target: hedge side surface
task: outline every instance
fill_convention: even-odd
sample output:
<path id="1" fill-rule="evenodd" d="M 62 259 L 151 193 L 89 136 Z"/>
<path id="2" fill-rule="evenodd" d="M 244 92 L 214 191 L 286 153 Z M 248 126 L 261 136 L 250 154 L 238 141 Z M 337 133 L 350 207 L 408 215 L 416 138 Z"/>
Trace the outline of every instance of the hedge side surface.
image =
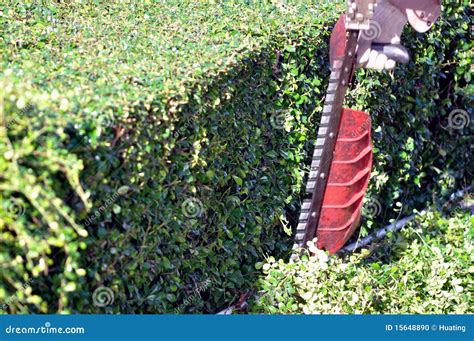
<path id="1" fill-rule="evenodd" d="M 269 254 L 286 255 L 291 245 L 291 228 L 298 210 L 307 157 L 314 139 L 328 76 L 327 45 L 330 29 L 344 4 L 325 1 L 248 2 L 244 1 L 171 1 L 79 2 L 44 4 L 11 1 L 0 6 L 1 95 L 0 176 L 0 260 L 2 264 L 0 295 L 6 312 L 120 312 L 124 313 L 213 312 L 247 293 L 258 273 L 255 263 Z M 363 108 L 383 108 L 383 113 L 374 117 L 378 162 L 369 199 L 379 192 L 384 214 L 368 218 L 362 232 L 398 213 L 397 202 L 406 210 L 422 205 L 434 195 L 471 181 L 468 166 L 470 154 L 466 129 L 451 129 L 447 121 L 453 109 L 469 110 L 470 44 L 466 22 L 468 4 L 446 4 L 442 23 L 426 36 L 409 35 L 407 45 L 414 47 L 414 62 L 397 70 L 394 77 L 360 72 L 351 104 Z"/>

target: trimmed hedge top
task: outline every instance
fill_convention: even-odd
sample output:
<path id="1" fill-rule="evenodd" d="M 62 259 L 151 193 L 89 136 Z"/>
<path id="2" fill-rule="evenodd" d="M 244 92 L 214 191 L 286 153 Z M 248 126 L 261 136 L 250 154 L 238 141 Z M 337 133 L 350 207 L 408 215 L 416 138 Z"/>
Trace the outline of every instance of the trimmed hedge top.
<path id="1" fill-rule="evenodd" d="M 56 94 L 59 110 L 69 114 L 73 112 L 88 119 L 100 116 L 111 108 L 115 114 L 127 112 L 138 103 L 147 106 L 153 105 L 153 112 L 159 111 L 159 119 L 168 120 L 168 114 L 163 107 L 169 104 L 171 109 L 188 101 L 192 89 L 197 97 L 202 82 L 208 83 L 246 58 L 257 54 L 266 49 L 275 38 L 288 36 L 289 32 L 304 30 L 306 26 L 327 20 L 328 15 L 320 16 L 321 11 L 335 13 L 335 8 L 326 1 L 275 1 L 226 1 L 218 4 L 214 1 L 188 1 L 168 0 L 164 1 L 98 2 L 76 1 L 65 3 L 52 3 L 47 6 L 16 1 L 0 5 L 0 48 L 2 56 L 1 70 L 10 69 L 9 78 L 22 82 L 30 82 L 39 89 Z"/>

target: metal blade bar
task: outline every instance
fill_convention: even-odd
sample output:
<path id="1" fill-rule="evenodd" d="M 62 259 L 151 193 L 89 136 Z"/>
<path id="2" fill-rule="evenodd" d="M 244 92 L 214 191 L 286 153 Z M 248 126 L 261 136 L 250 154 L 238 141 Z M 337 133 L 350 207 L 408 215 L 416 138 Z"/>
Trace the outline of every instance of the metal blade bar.
<path id="1" fill-rule="evenodd" d="M 339 129 L 344 100 L 348 85 L 355 63 L 355 55 L 359 31 L 351 29 L 348 33 L 345 57 L 341 60 L 336 60 L 332 66 L 332 72 L 328 87 L 322 116 L 312 160 L 311 169 L 306 188 L 307 193 L 312 193 L 312 200 L 305 200 L 301 212 L 295 240 L 295 247 L 304 247 L 307 242 L 315 238 L 328 178 L 332 161 Z"/>

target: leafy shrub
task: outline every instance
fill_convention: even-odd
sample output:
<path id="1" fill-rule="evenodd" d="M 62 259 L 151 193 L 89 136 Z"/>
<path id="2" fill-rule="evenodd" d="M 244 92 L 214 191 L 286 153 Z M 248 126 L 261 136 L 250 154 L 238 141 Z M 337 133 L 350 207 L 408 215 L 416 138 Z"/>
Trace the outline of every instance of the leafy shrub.
<path id="1" fill-rule="evenodd" d="M 423 213 L 409 226 L 396 234 L 384 246 L 371 252 L 366 249 L 355 253 L 345 259 L 340 257 L 328 257 L 326 253 L 314 248 L 315 254 L 311 257 L 303 256 L 301 260 L 288 263 L 270 258 L 264 266 L 265 276 L 259 280 L 261 295 L 253 307 L 254 312 L 275 313 L 303 313 L 307 314 L 326 313 L 386 313 L 399 314 L 414 313 L 418 314 L 465 313 L 473 313 L 474 302 L 470 292 L 473 281 L 472 255 L 474 250 L 474 216 L 459 213 L 452 217 L 444 218 L 438 213 Z"/>
<path id="2" fill-rule="evenodd" d="M 345 4 L 326 1 L 229 2 L 168 0 L 121 3 L 75 1 L 43 4 L 12 1 L 0 5 L 0 83 L 0 119 L 4 124 L 0 131 L 0 205 L 0 296 L 8 312 L 173 312 L 178 306 L 188 312 L 211 312 L 235 299 L 252 285 L 258 273 L 253 266 L 267 254 L 284 255 L 291 247 L 290 227 L 297 214 L 307 158 L 316 132 L 328 77 L 327 56 L 329 31 Z M 370 194 L 381 192 L 384 214 L 366 221 L 364 233 L 375 223 L 396 215 L 399 200 L 405 210 L 424 205 L 433 193 L 449 192 L 444 179 L 451 188 L 471 181 L 468 165 L 470 154 L 468 139 L 460 130 L 444 130 L 441 126 L 454 108 L 469 109 L 470 58 L 467 19 L 468 3 L 445 5 L 445 20 L 426 36 L 409 34 L 407 45 L 415 47 L 414 63 L 397 70 L 394 77 L 359 72 L 353 97 L 349 102 L 357 107 L 385 109 L 374 120 L 377 165 Z M 113 289 L 114 303 L 104 307 L 94 304 L 93 291 L 103 286 Z M 197 299 L 193 293 L 204 283 L 210 283 Z M 192 295 L 193 305 L 182 304 Z"/>

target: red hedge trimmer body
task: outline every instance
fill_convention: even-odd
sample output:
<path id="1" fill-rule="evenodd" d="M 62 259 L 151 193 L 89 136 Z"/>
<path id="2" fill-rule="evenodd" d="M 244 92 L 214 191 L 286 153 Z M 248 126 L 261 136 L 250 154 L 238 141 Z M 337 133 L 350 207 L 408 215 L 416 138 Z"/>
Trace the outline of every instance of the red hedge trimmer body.
<path id="1" fill-rule="evenodd" d="M 409 59 L 408 51 L 398 43 L 404 25 L 408 22 L 419 32 L 425 32 L 432 24 L 432 20 L 439 16 L 440 8 L 439 0 L 349 0 L 347 13 L 342 15 L 332 33 L 330 41 L 330 52 L 331 74 L 307 184 L 306 191 L 311 197 L 303 201 L 302 208 L 295 238 L 295 248 L 305 247 L 307 243 L 317 237 L 317 247 L 334 253 L 341 249 L 354 232 L 359 224 L 364 197 L 368 186 L 373 159 L 371 137 L 371 120 L 368 114 L 360 111 L 343 108 L 344 98 L 357 63 L 366 63 L 363 66 L 379 69 L 395 67 L 395 62 L 406 63 Z M 385 18 L 393 18 L 394 25 Z M 376 14 L 377 3 L 381 5 Z M 368 56 L 364 62 L 364 56 Z"/>
<path id="2" fill-rule="evenodd" d="M 344 18 L 342 16 L 331 36 L 331 58 L 332 72 L 318 134 L 306 191 L 312 194 L 312 198 L 304 201 L 297 230 L 296 240 L 297 246 L 305 246 L 306 242 L 318 237 L 317 247 L 334 253 L 341 248 L 353 233 L 359 222 L 362 203 L 367 188 L 372 162 L 372 149 L 370 129 L 370 116 L 363 112 L 343 108 L 342 104 L 354 69 L 356 60 L 355 53 L 359 32 L 355 30 L 347 32 L 345 27 Z"/>

